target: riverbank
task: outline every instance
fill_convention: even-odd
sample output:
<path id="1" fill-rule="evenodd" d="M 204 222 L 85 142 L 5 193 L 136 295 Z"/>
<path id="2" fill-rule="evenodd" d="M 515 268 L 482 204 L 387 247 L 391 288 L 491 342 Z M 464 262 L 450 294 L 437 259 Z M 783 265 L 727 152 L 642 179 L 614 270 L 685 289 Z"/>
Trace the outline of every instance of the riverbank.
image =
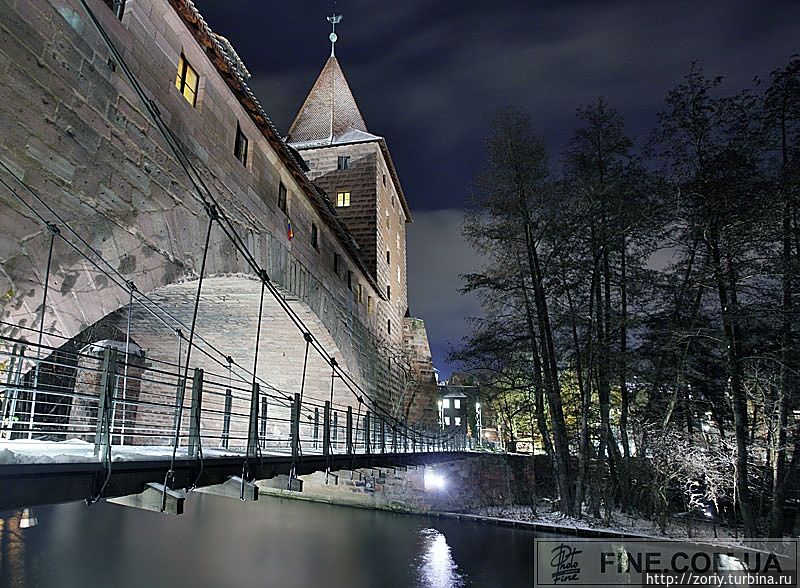
<path id="1" fill-rule="evenodd" d="M 554 509 L 550 503 L 542 501 L 535 507 L 523 505 L 488 506 L 470 510 L 470 516 L 530 525 L 536 529 L 558 528 L 580 536 L 602 536 L 643 537 L 661 539 L 695 539 L 736 541 L 741 534 L 728 527 L 711 521 L 699 520 L 693 517 L 673 517 L 668 520 L 666 527 L 663 531 L 656 522 L 619 511 L 613 512 L 609 523 L 590 515 L 585 515 L 581 518 L 569 517 Z"/>

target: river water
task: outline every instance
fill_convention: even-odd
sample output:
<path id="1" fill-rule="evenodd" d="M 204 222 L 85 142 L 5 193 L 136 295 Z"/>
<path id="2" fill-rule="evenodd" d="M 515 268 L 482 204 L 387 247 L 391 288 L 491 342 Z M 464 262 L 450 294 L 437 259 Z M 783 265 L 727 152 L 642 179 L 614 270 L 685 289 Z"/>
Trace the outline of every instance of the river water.
<path id="1" fill-rule="evenodd" d="M 186 501 L 186 512 L 179 518 L 101 502 L 88 508 L 83 502 L 35 508 L 38 526 L 20 529 L 20 511 L 0 512 L 0 586 L 18 588 L 255 588 L 260 587 L 303 588 L 319 587 L 392 588 L 531 587 L 533 571 L 533 532 L 466 522 L 359 509 L 263 496 L 255 504 L 195 493 Z"/>

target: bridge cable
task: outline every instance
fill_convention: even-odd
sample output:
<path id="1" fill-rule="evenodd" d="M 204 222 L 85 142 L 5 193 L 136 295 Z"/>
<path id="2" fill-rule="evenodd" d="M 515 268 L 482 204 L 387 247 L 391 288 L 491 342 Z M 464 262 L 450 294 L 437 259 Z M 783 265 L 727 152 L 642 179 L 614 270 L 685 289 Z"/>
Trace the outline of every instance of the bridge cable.
<path id="1" fill-rule="evenodd" d="M 166 509 L 167 490 L 174 482 L 174 464 L 179 443 L 184 400 L 186 382 L 188 378 L 188 373 L 198 310 L 204 277 L 211 232 L 216 218 L 213 209 L 209 209 L 209 220 L 206 234 L 200 273 L 193 312 L 192 320 L 186 355 L 186 361 L 183 376 L 178 382 L 178 392 L 176 399 L 177 411 L 172 453 L 170 461 L 170 467 L 166 474 L 162 491 L 162 511 Z"/>
<path id="2" fill-rule="evenodd" d="M 203 192 L 207 195 L 214 205 L 218 207 L 221 220 L 220 225 L 223 231 L 253 269 L 260 270 L 259 265 L 233 226 L 230 220 L 221 208 L 199 173 L 182 149 L 179 142 L 172 131 L 165 124 L 154 102 L 148 98 L 135 76 L 128 66 L 122 55 L 116 48 L 105 30 L 85 0 L 80 0 L 84 8 L 109 49 L 120 64 L 134 90 L 138 94 L 151 117 L 156 122 L 156 126 L 163 135 L 178 161 L 197 191 L 195 195 L 207 209 L 210 205 L 204 196 Z M 299 327 L 305 327 L 303 322 L 274 288 L 270 283 L 270 291 L 293 322 Z M 170 314 L 155 303 L 157 308 L 175 320 Z M 199 337 L 206 344 L 215 351 L 220 352 L 211 344 Z M 388 415 L 392 421 L 398 422 L 394 415 Z M 348 389 L 353 392 L 352 386 L 348 385 Z M 315 346 L 318 352 L 324 351 Z M 145 296 L 150 303 L 154 302 Z M 367 399 L 372 403 L 372 399 Z"/>
<path id="3" fill-rule="evenodd" d="M 197 195 L 207 208 L 208 203 L 204 196 L 208 196 L 216 207 L 222 209 L 199 173 L 181 147 L 180 143 L 172 131 L 164 122 L 156 106 L 146 95 L 134 73 L 130 69 L 122 56 L 116 48 L 105 30 L 85 0 L 80 0 L 109 49 L 120 63 L 126 75 L 159 129 L 165 137 L 169 145 L 198 193 Z M 236 248 L 245 258 L 251 267 L 259 274 L 262 270 L 225 213 L 221 209 L 221 217 L 225 222 L 219 224 Z M 270 291 L 293 322 L 300 328 L 305 328 L 304 324 L 270 283 Z"/>

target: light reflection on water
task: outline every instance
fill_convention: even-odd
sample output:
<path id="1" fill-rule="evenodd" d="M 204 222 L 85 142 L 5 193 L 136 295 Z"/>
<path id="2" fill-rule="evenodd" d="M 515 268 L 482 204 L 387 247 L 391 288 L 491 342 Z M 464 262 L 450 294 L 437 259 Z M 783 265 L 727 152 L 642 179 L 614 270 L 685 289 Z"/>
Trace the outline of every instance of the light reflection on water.
<path id="1" fill-rule="evenodd" d="M 40 524 L 20 530 L 21 510 L 0 512 L 0 588 L 156 588 L 182 586 L 197 588 L 253 588 L 257 586 L 279 586 L 283 588 L 310 588 L 322 585 L 364 588 L 456 588 L 476 587 L 531 588 L 533 533 L 459 521 L 412 516 L 267 497 L 252 504 L 208 495 L 192 495 L 183 516 L 174 517 L 101 502 L 91 507 L 79 502 L 35 508 Z"/>
<path id="2" fill-rule="evenodd" d="M 20 525 L 21 513 L 13 513 L 4 516 L 0 515 L 0 586 L 9 586 L 13 588 L 25 588 L 25 547 L 24 532 Z"/>
<path id="3" fill-rule="evenodd" d="M 424 551 L 417 559 L 416 564 L 418 574 L 419 588 L 462 588 L 466 586 L 465 577 L 459 570 L 446 539 L 442 533 L 432 528 L 427 528 L 419 531 Z"/>

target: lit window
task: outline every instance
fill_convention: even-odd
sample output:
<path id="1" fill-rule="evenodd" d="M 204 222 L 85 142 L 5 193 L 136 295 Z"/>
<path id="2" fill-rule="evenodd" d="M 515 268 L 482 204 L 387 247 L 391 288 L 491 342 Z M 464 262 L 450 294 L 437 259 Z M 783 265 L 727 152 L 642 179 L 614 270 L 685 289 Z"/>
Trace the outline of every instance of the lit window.
<path id="1" fill-rule="evenodd" d="M 459 399 L 454 399 L 453 401 L 455 410 L 456 409 L 460 409 L 461 407 L 461 400 Z"/>
<path id="2" fill-rule="evenodd" d="M 279 209 L 286 213 L 287 213 L 287 190 L 284 184 L 282 182 L 279 184 L 278 197 L 278 205 Z"/>
<path id="3" fill-rule="evenodd" d="M 398 285 L 401 281 L 401 273 L 399 265 L 397 268 L 397 279 Z"/>
<path id="4" fill-rule="evenodd" d="M 248 148 L 248 140 L 241 130 L 240 126 L 237 121 L 236 138 L 234 148 L 234 155 L 243 165 L 247 166 Z"/>
<path id="5" fill-rule="evenodd" d="M 349 167 L 349 161 L 350 157 L 348 156 L 339 156 L 337 166 L 338 170 L 347 170 Z"/>
<path id="6" fill-rule="evenodd" d="M 337 207 L 350 207 L 350 199 L 351 195 L 350 192 L 337 192 Z"/>
<path id="7" fill-rule="evenodd" d="M 451 418 L 450 416 L 446 416 L 445 415 L 444 420 L 445 425 L 449 426 L 451 423 Z"/>
<path id="8" fill-rule="evenodd" d="M 319 250 L 319 244 L 318 229 L 316 225 L 312 222 L 311 231 L 311 243 L 315 250 Z"/>
<path id="9" fill-rule="evenodd" d="M 197 94 L 199 78 L 196 72 L 188 62 L 182 52 L 179 62 L 176 79 L 176 87 L 181 92 L 184 97 L 193 107 L 196 106 Z"/>
<path id="10" fill-rule="evenodd" d="M 385 225 L 388 230 L 390 227 L 390 218 L 388 209 L 386 209 L 385 212 Z"/>
<path id="11" fill-rule="evenodd" d="M 449 409 L 450 407 L 450 399 L 447 399 L 447 398 L 443 400 L 443 406 L 445 409 Z"/>
<path id="12" fill-rule="evenodd" d="M 461 417 L 457 416 L 455 417 L 454 418 L 454 424 L 456 425 L 460 425 L 461 423 Z"/>
<path id="13" fill-rule="evenodd" d="M 357 300 L 359 303 L 363 303 L 364 299 L 364 290 L 363 285 L 359 283 L 357 289 Z"/>
<path id="14" fill-rule="evenodd" d="M 368 313 L 372 313 L 373 311 L 374 305 L 372 296 L 368 296 L 367 301 L 367 309 Z"/>

